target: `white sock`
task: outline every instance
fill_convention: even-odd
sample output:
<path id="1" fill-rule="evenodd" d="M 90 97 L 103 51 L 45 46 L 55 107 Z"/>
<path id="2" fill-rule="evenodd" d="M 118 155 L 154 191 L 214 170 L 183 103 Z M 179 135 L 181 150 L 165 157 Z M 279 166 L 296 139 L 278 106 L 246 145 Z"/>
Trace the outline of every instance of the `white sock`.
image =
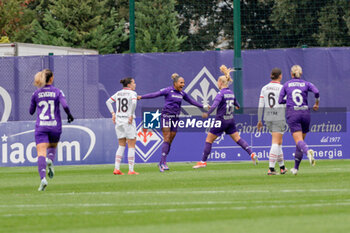
<path id="1" fill-rule="evenodd" d="M 284 158 L 283 154 L 282 145 L 278 145 L 279 149 L 278 158 L 277 156 L 277 161 L 280 167 L 284 166 Z"/>
<path id="2" fill-rule="evenodd" d="M 128 148 L 128 159 L 129 167 L 129 171 L 133 172 L 134 170 L 135 154 L 135 148 Z"/>
<path id="3" fill-rule="evenodd" d="M 124 154 L 125 148 L 125 146 L 119 146 L 116 153 L 115 160 L 115 169 L 120 170 L 120 164 Z"/>
<path id="4" fill-rule="evenodd" d="M 272 144 L 271 147 L 269 157 L 269 167 L 274 168 L 275 166 L 276 160 L 277 162 L 277 157 L 279 153 L 279 149 L 278 144 Z"/>

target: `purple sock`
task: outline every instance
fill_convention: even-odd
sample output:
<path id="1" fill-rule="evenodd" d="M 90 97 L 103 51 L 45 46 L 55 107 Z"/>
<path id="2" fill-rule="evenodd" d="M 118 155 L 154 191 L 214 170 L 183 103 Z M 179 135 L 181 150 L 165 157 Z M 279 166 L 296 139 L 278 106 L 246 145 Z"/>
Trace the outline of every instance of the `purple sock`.
<path id="1" fill-rule="evenodd" d="M 241 146 L 243 150 L 244 149 L 250 156 L 252 153 L 252 151 L 248 144 L 244 139 L 240 138 L 237 142 L 237 144 Z"/>
<path id="2" fill-rule="evenodd" d="M 164 141 L 162 145 L 162 151 L 160 164 L 162 164 L 166 163 L 166 159 L 170 149 L 170 145 L 169 143 Z"/>
<path id="3" fill-rule="evenodd" d="M 304 154 L 306 155 L 308 150 L 309 150 L 308 145 L 303 141 L 299 141 L 297 144 L 298 149 Z"/>
<path id="4" fill-rule="evenodd" d="M 204 162 L 207 161 L 208 155 L 210 154 L 212 146 L 212 143 L 206 142 L 205 141 L 205 145 L 202 157 L 202 161 Z"/>
<path id="5" fill-rule="evenodd" d="M 297 147 L 296 146 L 295 157 L 295 163 L 294 167 L 295 169 L 299 169 L 299 166 L 302 160 L 303 156 L 303 154 L 301 150 Z"/>
<path id="6" fill-rule="evenodd" d="M 53 163 L 55 159 L 56 149 L 56 148 L 48 148 L 47 151 L 47 158 L 51 160 Z"/>
<path id="7" fill-rule="evenodd" d="M 42 179 L 46 177 L 46 160 L 45 156 L 38 156 L 38 172 L 40 176 L 40 179 Z"/>

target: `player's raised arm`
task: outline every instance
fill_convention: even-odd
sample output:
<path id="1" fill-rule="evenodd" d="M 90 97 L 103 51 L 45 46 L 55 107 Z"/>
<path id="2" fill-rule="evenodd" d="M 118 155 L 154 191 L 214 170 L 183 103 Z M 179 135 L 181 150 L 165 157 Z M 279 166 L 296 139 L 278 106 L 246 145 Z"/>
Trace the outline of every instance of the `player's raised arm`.
<path id="1" fill-rule="evenodd" d="M 169 92 L 168 88 L 164 88 L 159 91 L 143 95 L 137 97 L 138 100 L 143 99 L 150 99 L 155 98 L 160 96 L 164 96 Z"/>
<path id="2" fill-rule="evenodd" d="M 196 106 L 200 108 L 204 108 L 203 104 L 201 104 L 196 101 L 188 96 L 187 93 L 183 92 L 184 94 L 183 98 L 184 100 L 192 105 Z"/>

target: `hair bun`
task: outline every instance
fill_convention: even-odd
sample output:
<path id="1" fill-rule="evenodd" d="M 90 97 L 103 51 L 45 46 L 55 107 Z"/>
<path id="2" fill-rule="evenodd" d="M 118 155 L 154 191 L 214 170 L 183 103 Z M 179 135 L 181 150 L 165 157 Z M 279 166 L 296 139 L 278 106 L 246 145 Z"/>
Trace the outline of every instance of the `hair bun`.
<path id="1" fill-rule="evenodd" d="M 176 73 L 173 73 L 171 77 L 172 79 L 173 80 L 174 80 L 178 77 L 180 76 Z"/>

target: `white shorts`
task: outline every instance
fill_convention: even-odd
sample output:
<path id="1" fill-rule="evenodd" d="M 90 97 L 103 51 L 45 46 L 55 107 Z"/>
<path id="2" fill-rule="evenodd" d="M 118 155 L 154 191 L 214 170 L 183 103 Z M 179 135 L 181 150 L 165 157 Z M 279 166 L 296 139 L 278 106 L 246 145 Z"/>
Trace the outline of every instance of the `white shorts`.
<path id="1" fill-rule="evenodd" d="M 265 124 L 269 131 L 272 132 L 277 132 L 283 134 L 284 134 L 284 133 L 286 129 L 286 124 L 285 120 L 281 120 L 283 121 L 265 121 Z"/>
<path id="2" fill-rule="evenodd" d="M 136 126 L 136 124 L 135 119 L 132 124 L 125 123 L 123 124 L 116 124 L 115 128 L 116 134 L 119 140 L 120 139 L 124 138 L 129 139 L 135 139 L 137 135 Z"/>

